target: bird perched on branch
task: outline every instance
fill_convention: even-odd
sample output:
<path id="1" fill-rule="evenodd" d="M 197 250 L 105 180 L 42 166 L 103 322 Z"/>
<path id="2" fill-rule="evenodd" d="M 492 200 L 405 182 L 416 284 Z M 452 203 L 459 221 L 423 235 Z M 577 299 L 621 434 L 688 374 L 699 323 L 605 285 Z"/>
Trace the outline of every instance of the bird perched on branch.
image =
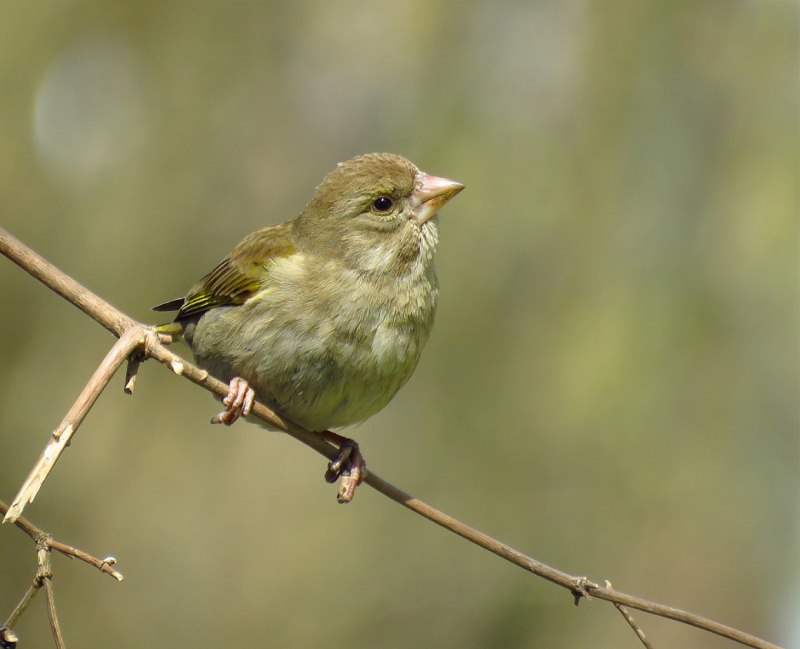
<path id="1" fill-rule="evenodd" d="M 436 214 L 464 185 L 424 173 L 403 157 L 392 154 L 365 154 L 340 164 L 324 178 L 304 210 L 295 219 L 256 231 L 243 239 L 220 264 L 193 286 L 185 297 L 153 307 L 157 311 L 178 311 L 175 321 L 161 330 L 184 336 L 198 364 L 219 379 L 229 383 L 229 393 L 223 401 L 226 408 L 211 421 L 229 425 L 249 413 L 256 398 L 281 415 L 339 445 L 344 454 L 330 466 L 327 476 L 332 482 L 340 474 L 350 476 L 349 496 L 340 490 L 340 500 L 349 500 L 363 473 L 363 462 L 355 442 L 327 430 L 358 423 L 376 413 L 386 405 L 414 371 L 433 322 L 439 290 L 433 260 L 438 238 Z"/>

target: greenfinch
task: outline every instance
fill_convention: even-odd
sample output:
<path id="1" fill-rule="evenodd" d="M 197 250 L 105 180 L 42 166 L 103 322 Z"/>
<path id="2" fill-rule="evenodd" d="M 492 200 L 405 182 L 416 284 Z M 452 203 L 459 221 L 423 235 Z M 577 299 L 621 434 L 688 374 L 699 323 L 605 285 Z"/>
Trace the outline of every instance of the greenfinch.
<path id="1" fill-rule="evenodd" d="M 185 297 L 153 307 L 158 311 L 177 311 L 172 333 L 180 333 L 192 349 L 197 364 L 230 386 L 224 409 L 211 421 L 228 425 L 250 413 L 255 398 L 309 431 L 320 432 L 361 422 L 381 410 L 409 378 L 417 364 L 434 320 L 439 289 L 433 259 L 438 240 L 437 212 L 465 187 L 461 183 L 427 174 L 399 154 L 364 154 L 342 163 L 324 177 L 304 210 L 294 219 L 258 230 L 244 238 L 215 268 L 192 287 Z"/>

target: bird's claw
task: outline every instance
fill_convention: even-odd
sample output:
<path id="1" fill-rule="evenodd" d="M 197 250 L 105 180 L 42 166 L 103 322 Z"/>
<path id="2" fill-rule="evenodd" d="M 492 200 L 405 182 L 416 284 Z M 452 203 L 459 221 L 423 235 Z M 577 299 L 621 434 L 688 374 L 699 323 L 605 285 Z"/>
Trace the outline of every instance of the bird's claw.
<path id="1" fill-rule="evenodd" d="M 340 484 L 337 499 L 339 503 L 348 503 L 353 499 L 356 489 L 363 481 L 367 474 L 366 463 L 360 451 L 358 444 L 353 440 L 329 431 L 322 432 L 323 438 L 339 447 L 339 452 L 336 458 L 329 463 L 325 476 L 326 482 L 333 483 L 340 479 Z M 228 393 L 222 401 L 226 408 L 211 419 L 211 424 L 224 424 L 229 426 L 236 422 L 239 418 L 250 414 L 255 400 L 255 393 L 246 380 L 240 377 L 234 377 L 229 384 Z"/>
<path id="2" fill-rule="evenodd" d="M 354 497 L 356 488 L 362 483 L 367 474 L 366 463 L 357 443 L 353 440 L 328 431 L 322 434 L 327 439 L 340 447 L 338 457 L 329 463 L 325 476 L 327 482 L 332 483 L 340 478 L 340 485 L 337 497 L 338 503 L 349 503 Z"/>
<path id="3" fill-rule="evenodd" d="M 211 424 L 224 424 L 229 426 L 236 422 L 240 417 L 249 415 L 252 410 L 255 399 L 255 393 L 246 380 L 240 377 L 236 377 L 230 381 L 228 394 L 223 400 L 226 409 L 214 416 L 211 420 Z"/>
<path id="4" fill-rule="evenodd" d="M 326 474 L 326 479 L 330 477 L 329 482 L 333 482 L 341 475 L 346 464 L 353 454 L 354 447 L 350 445 L 343 445 L 340 449 L 339 453 L 336 459 L 330 462 Z"/>

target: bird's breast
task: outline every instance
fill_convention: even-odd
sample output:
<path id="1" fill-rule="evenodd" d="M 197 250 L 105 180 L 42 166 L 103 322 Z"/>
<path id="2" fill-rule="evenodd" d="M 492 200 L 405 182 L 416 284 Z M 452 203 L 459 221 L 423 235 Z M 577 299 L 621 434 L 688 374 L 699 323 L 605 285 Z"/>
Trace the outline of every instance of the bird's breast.
<path id="1" fill-rule="evenodd" d="M 326 269 L 310 271 L 300 265 L 286 262 L 282 268 L 270 270 L 270 285 L 242 305 L 204 316 L 198 324 L 193 346 L 201 364 L 224 381 L 240 375 L 253 386 L 259 398 L 285 416 L 312 430 L 344 426 L 362 421 L 382 409 L 410 376 L 416 366 L 432 325 L 438 292 L 434 274 L 424 274 L 411 281 L 375 281 L 347 271 Z M 238 341 L 215 349 L 216 341 L 226 339 Z"/>

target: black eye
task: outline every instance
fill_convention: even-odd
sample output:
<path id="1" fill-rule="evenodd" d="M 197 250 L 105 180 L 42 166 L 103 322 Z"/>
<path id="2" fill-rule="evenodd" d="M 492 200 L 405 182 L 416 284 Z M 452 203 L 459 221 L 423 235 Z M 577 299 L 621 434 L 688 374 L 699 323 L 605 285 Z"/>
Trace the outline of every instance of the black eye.
<path id="1" fill-rule="evenodd" d="M 393 201 L 390 197 L 386 196 L 380 196 L 374 200 L 372 204 L 373 209 L 378 212 L 387 212 L 392 209 L 393 205 Z"/>

